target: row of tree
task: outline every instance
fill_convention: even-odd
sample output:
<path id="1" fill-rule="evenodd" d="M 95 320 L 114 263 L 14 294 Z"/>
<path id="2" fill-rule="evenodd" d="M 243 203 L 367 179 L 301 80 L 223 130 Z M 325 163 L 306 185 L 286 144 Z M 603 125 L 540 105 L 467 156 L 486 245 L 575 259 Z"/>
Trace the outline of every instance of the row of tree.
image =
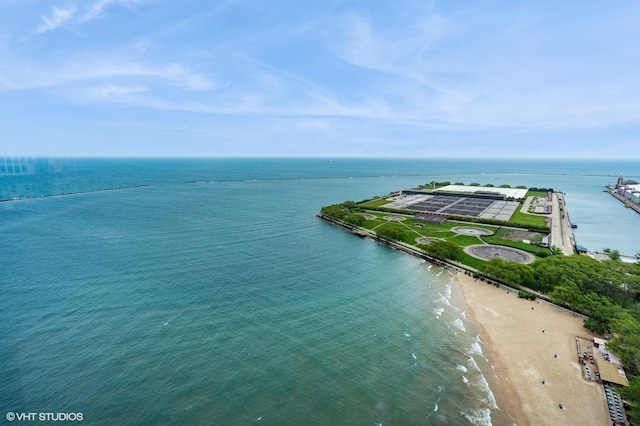
<path id="1" fill-rule="evenodd" d="M 326 206 L 321 208 L 321 213 L 332 218 L 343 221 L 352 225 L 356 226 L 360 226 L 364 223 L 365 219 L 363 215 L 358 213 L 354 212 L 356 206 L 354 201 L 348 201 L 341 204 L 337 204 Z"/>

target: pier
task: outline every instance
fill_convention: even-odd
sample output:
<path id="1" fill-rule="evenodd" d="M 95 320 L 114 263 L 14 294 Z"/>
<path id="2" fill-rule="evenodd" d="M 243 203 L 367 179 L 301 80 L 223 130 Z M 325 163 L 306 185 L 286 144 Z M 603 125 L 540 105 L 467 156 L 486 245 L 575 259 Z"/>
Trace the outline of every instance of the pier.
<path id="1" fill-rule="evenodd" d="M 563 193 L 555 192 L 552 195 L 552 200 L 551 229 L 549 245 L 552 247 L 555 246 L 561 248 L 564 255 L 571 255 L 575 253 L 575 238 L 570 220 Z"/>
<path id="2" fill-rule="evenodd" d="M 615 198 L 622 202 L 626 207 L 630 208 L 635 211 L 635 212 L 640 213 L 640 204 L 638 204 L 622 196 L 615 192 L 615 190 L 610 187 L 607 187 L 606 192 L 607 192 Z"/>

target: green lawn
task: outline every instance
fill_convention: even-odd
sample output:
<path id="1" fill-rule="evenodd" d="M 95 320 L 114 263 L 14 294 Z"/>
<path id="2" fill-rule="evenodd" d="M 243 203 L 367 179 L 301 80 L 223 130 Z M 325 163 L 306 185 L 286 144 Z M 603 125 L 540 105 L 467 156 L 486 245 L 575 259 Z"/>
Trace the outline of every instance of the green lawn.
<path id="1" fill-rule="evenodd" d="M 543 257 L 548 251 L 548 250 L 532 245 L 501 238 L 495 235 L 485 236 L 481 238 L 474 236 L 458 234 L 451 230 L 453 227 L 470 227 L 486 229 L 494 232 L 498 229 L 493 226 L 481 225 L 456 221 L 448 221 L 442 224 L 422 223 L 416 223 L 409 216 L 402 222 L 387 221 L 382 217 L 391 215 L 391 213 L 385 212 L 374 212 L 370 211 L 365 213 L 376 217 L 375 219 L 365 220 L 362 227 L 375 231 L 376 228 L 386 223 L 397 223 L 401 225 L 405 228 L 405 235 L 402 241 L 411 245 L 418 246 L 416 239 L 422 237 L 445 239 L 454 243 L 463 248 L 472 245 L 485 243 L 500 245 L 517 248 L 528 252 L 538 256 L 542 253 Z M 478 259 L 466 254 L 462 254 L 461 262 L 476 268 L 486 262 Z"/>
<path id="2" fill-rule="evenodd" d="M 477 269 L 478 268 L 485 263 L 486 263 L 486 261 L 479 259 L 476 258 L 465 253 L 464 253 L 460 255 L 459 262 Z"/>
<path id="3" fill-rule="evenodd" d="M 370 208 L 374 209 L 393 202 L 383 198 L 378 198 L 380 199 L 376 199 L 368 201 L 364 203 L 358 204 L 358 207 L 365 208 Z"/>
<path id="4" fill-rule="evenodd" d="M 465 235 L 456 235 L 456 236 L 449 238 L 447 238 L 447 240 L 456 244 L 462 247 L 470 246 L 471 245 L 482 244 L 482 242 L 479 238 L 475 236 Z"/>
<path id="5" fill-rule="evenodd" d="M 546 226 L 546 215 L 526 214 L 521 212 L 522 205 L 520 205 L 511 217 L 510 222 L 516 223 L 525 226 L 530 226 L 528 225 L 537 226 Z"/>
<path id="6" fill-rule="evenodd" d="M 538 197 L 545 197 L 549 194 L 547 192 L 543 191 L 533 191 L 529 190 L 526 195 L 526 197 L 531 197 L 529 196 Z"/>
<path id="7" fill-rule="evenodd" d="M 490 244 L 501 245 L 516 248 L 539 256 L 543 252 L 542 256 L 549 253 L 547 249 L 530 244 L 504 239 L 494 236 L 484 236 L 483 239 L 486 242 Z"/>
<path id="8" fill-rule="evenodd" d="M 523 203 L 521 203 L 510 219 L 511 222 L 527 226 L 529 225 L 536 226 L 546 226 L 546 215 L 530 214 L 522 213 L 521 210 Z M 525 200 L 529 197 L 545 197 L 549 194 L 544 191 L 531 191 L 531 190 L 526 193 Z"/>

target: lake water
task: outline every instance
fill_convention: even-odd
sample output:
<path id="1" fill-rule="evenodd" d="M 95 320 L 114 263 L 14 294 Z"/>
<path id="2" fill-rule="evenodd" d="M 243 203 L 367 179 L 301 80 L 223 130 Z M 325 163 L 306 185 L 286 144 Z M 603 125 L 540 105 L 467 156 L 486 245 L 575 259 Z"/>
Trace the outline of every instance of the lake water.
<path id="1" fill-rule="evenodd" d="M 640 252 L 636 234 L 640 216 L 601 190 L 621 173 L 640 181 L 640 163 L 631 161 L 292 159 L 75 159 L 55 162 L 41 159 L 30 164 L 35 174 L 0 177 L 0 199 L 36 197 L 0 203 L 2 297 L 0 301 L 0 364 L 3 382 L 0 392 L 0 407 L 6 412 L 81 412 L 89 424 L 495 424 L 509 424 L 490 390 L 496 380 L 475 332 L 451 288 L 449 275 L 427 263 L 344 232 L 315 218 L 321 206 L 349 200 L 359 200 L 436 180 L 551 187 L 565 192 L 571 219 L 578 224 L 576 241 L 590 249 L 615 248 L 628 255 Z"/>

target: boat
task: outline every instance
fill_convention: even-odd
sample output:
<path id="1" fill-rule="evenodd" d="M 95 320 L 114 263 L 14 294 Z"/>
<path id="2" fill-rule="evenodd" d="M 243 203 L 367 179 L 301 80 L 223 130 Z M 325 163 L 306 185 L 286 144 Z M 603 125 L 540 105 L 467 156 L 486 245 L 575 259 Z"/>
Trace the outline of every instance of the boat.
<path id="1" fill-rule="evenodd" d="M 578 228 L 577 224 L 573 223 L 571 223 L 571 228 L 574 229 Z"/>

